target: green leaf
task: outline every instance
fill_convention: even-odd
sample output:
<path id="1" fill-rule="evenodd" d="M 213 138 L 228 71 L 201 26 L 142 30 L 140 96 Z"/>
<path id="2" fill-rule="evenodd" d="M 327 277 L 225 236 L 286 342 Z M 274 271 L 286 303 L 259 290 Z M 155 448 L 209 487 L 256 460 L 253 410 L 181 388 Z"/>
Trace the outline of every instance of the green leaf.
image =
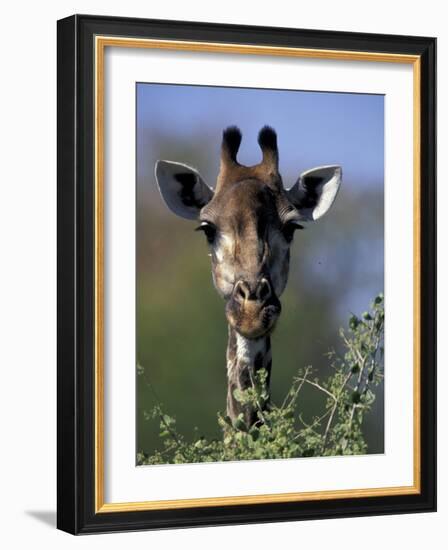
<path id="1" fill-rule="evenodd" d="M 234 422 L 234 427 L 238 430 L 243 431 L 247 431 L 247 427 L 245 422 L 243 413 L 240 413 Z"/>
<path id="2" fill-rule="evenodd" d="M 381 304 L 382 303 L 384 299 L 384 296 L 381 292 L 374 300 L 374 304 L 377 305 Z"/>
<path id="3" fill-rule="evenodd" d="M 361 397 L 359 392 L 358 391 L 354 391 L 351 396 L 352 403 L 357 404 L 360 402 L 360 397 Z"/>
<path id="4" fill-rule="evenodd" d="M 175 424 L 175 419 L 172 417 L 166 414 L 163 414 L 162 418 L 166 425 L 170 426 L 174 424 Z"/>
<path id="5" fill-rule="evenodd" d="M 349 326 L 351 330 L 356 330 L 360 322 L 360 320 L 354 315 L 352 315 L 349 320 Z"/>

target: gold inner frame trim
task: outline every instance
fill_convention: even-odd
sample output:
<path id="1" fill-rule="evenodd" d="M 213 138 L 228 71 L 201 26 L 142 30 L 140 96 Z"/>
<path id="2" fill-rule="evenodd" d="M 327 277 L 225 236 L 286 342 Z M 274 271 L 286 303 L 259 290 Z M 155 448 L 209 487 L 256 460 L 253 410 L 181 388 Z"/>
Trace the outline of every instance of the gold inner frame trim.
<path id="1" fill-rule="evenodd" d="M 94 359 L 95 379 L 95 473 L 95 513 L 121 512 L 269 503 L 291 502 L 419 494 L 421 490 L 421 459 L 420 455 L 421 439 L 420 410 L 421 404 L 420 323 L 421 301 L 420 291 L 421 247 L 420 182 L 421 151 L 420 136 L 421 114 L 421 56 L 383 53 L 264 46 L 241 44 L 128 38 L 109 36 L 96 36 L 94 45 L 95 65 L 95 258 L 95 355 Z M 413 485 L 409 486 L 284 493 L 152 501 L 109 503 L 104 502 L 104 260 L 104 56 L 106 47 L 140 48 L 200 52 L 293 57 L 321 59 L 413 64 L 413 216 L 414 220 L 413 247 L 413 296 L 414 300 L 413 399 Z"/>

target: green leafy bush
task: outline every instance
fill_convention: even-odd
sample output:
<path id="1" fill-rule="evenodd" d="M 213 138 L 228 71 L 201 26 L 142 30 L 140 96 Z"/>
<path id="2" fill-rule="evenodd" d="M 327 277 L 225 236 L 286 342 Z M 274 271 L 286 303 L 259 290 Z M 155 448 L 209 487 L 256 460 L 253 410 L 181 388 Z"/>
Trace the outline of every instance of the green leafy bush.
<path id="1" fill-rule="evenodd" d="M 263 369 L 255 375 L 253 388 L 235 393 L 236 400 L 252 405 L 257 411 L 259 423 L 250 427 L 245 425 L 242 415 L 233 422 L 227 417 L 218 412 L 218 422 L 222 430 L 222 438 L 218 440 L 208 440 L 198 435 L 194 442 L 189 442 L 177 431 L 175 418 L 165 413 L 159 403 L 151 412 L 145 414 L 146 420 L 159 423 L 161 447 L 150 456 L 140 451 L 137 456 L 137 465 L 176 463 L 187 463 L 342 455 L 364 454 L 367 450 L 362 428 L 365 417 L 375 399 L 375 388 L 383 378 L 384 303 L 382 293 L 374 299 L 370 309 L 360 317 L 353 315 L 349 318 L 348 330 L 340 329 L 340 335 L 346 351 L 342 356 L 333 351 L 327 354 L 333 372 L 326 381 L 320 381 L 311 367 L 300 369 L 280 406 L 270 402 L 266 381 L 267 373 Z M 308 422 L 303 419 L 300 409 L 300 393 L 306 384 L 325 398 L 322 413 Z M 138 374 L 144 377 L 144 369 L 139 366 Z"/>

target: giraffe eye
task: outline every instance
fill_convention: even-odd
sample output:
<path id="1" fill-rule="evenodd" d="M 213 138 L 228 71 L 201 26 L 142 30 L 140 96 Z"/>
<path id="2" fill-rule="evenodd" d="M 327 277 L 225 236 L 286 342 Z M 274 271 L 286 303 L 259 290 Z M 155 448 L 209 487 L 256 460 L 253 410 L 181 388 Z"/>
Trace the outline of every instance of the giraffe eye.
<path id="1" fill-rule="evenodd" d="M 202 222 L 196 229 L 196 231 L 203 231 L 209 244 L 213 244 L 214 241 L 216 237 L 217 230 L 215 226 L 209 222 Z"/>
<path id="2" fill-rule="evenodd" d="M 304 227 L 296 222 L 294 221 L 290 221 L 292 222 L 288 222 L 283 226 L 282 231 L 283 235 L 285 239 L 288 243 L 291 243 L 293 239 L 295 231 L 299 229 L 304 229 Z"/>

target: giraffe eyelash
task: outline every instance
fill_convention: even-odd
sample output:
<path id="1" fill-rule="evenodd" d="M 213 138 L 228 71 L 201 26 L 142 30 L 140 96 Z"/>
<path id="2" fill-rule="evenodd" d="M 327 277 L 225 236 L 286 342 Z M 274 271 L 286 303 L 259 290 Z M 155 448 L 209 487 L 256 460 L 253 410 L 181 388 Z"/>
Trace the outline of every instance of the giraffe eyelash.
<path id="1" fill-rule="evenodd" d="M 207 221 L 202 221 L 200 225 L 194 230 L 196 231 L 200 231 L 204 232 L 205 235 L 209 244 L 213 244 L 214 241 L 217 233 L 217 228 L 211 223 Z"/>

